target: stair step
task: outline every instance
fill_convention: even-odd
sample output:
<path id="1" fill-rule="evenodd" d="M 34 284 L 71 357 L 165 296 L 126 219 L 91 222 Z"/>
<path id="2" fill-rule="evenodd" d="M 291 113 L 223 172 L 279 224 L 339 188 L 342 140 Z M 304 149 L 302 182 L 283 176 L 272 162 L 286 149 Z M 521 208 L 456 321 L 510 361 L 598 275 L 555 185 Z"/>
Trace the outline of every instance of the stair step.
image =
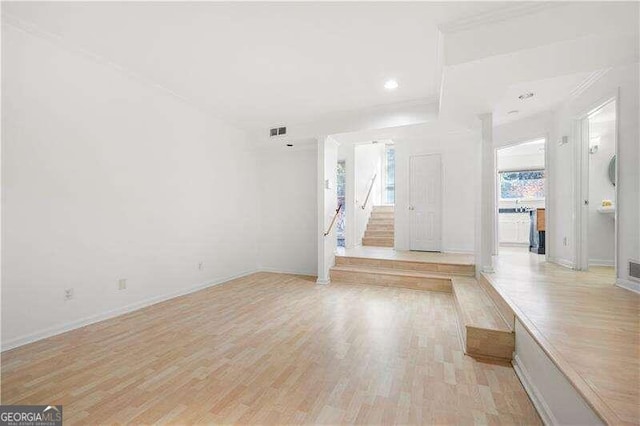
<path id="1" fill-rule="evenodd" d="M 405 260 L 363 257 L 357 256 L 343 256 L 337 255 L 335 261 L 337 266 L 353 266 L 383 268 L 403 271 L 424 272 L 436 272 L 450 275 L 467 276 L 475 276 L 475 266 L 472 264 L 436 262 L 430 262 L 411 260 Z"/>
<path id="2" fill-rule="evenodd" d="M 362 246 L 389 247 L 394 247 L 394 238 L 376 237 L 367 237 L 365 236 L 362 241 Z"/>
<path id="3" fill-rule="evenodd" d="M 373 211 L 370 216 L 370 218 L 390 219 L 393 219 L 395 215 L 394 212 L 381 212 Z"/>
<path id="4" fill-rule="evenodd" d="M 373 224 L 375 225 L 369 224 L 366 229 L 366 230 L 375 231 L 394 231 L 394 225 L 392 224 L 382 224 L 384 225 Z"/>
<path id="5" fill-rule="evenodd" d="M 394 206 L 387 206 L 379 205 L 377 206 L 373 206 L 373 212 L 394 212 L 395 209 Z"/>
<path id="6" fill-rule="evenodd" d="M 452 284 L 453 292 L 466 354 L 473 356 L 496 358 L 510 361 L 515 347 L 515 335 L 512 329 L 503 319 L 497 307 L 474 278 L 460 277 L 452 277 Z"/>
<path id="7" fill-rule="evenodd" d="M 366 229 L 364 237 L 367 238 L 371 237 L 376 238 L 389 238 L 393 239 L 394 237 L 394 231 L 392 230 L 370 230 Z"/>
<path id="8" fill-rule="evenodd" d="M 331 269 L 331 278 L 332 282 L 340 282 L 389 286 L 421 290 L 448 292 L 452 292 L 451 278 L 445 274 L 408 271 L 380 268 L 372 268 L 352 266 L 336 266 Z"/>

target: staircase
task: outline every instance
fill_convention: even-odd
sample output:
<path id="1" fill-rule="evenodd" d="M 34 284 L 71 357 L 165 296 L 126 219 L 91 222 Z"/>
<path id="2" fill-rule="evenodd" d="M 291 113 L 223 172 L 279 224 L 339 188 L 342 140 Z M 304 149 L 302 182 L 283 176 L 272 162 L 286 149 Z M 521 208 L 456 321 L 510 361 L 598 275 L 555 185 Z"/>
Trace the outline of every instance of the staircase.
<path id="1" fill-rule="evenodd" d="M 362 242 L 362 246 L 393 247 L 394 245 L 394 206 L 374 206 L 366 228 Z"/>
<path id="2" fill-rule="evenodd" d="M 475 267 L 471 256 L 443 253 L 423 253 L 396 251 L 392 249 L 363 247 L 345 254 L 336 256 L 335 265 L 331 270 L 331 281 L 335 284 L 346 283 L 408 288 L 415 290 L 444 292 L 452 294 L 458 315 L 458 322 L 465 353 L 475 357 L 510 361 L 515 347 L 515 336 L 512 328 L 492 296 L 475 280 Z"/>

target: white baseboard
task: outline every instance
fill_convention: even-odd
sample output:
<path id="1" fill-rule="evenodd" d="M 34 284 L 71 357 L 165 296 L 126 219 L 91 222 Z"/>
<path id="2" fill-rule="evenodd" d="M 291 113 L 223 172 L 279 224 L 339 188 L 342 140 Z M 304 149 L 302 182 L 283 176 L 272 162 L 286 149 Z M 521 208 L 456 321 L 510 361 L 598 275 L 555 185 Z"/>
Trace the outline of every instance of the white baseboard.
<path id="1" fill-rule="evenodd" d="M 575 263 L 572 261 L 566 259 L 558 258 L 552 258 L 554 259 L 550 259 L 550 261 L 559 265 L 563 267 L 571 269 L 575 269 Z"/>
<path id="2" fill-rule="evenodd" d="M 444 253 L 461 254 L 475 254 L 474 250 L 463 249 L 448 247 L 442 249 L 443 254 Z"/>
<path id="3" fill-rule="evenodd" d="M 559 424 L 554 417 L 550 409 L 533 383 L 529 374 L 522 363 L 520 362 L 517 354 L 514 354 L 512 365 L 520 381 L 545 425 L 552 425 Z"/>
<path id="4" fill-rule="evenodd" d="M 589 266 L 601 266 L 612 267 L 614 266 L 614 262 L 613 260 L 599 259 L 590 259 L 588 260 Z"/>
<path id="5" fill-rule="evenodd" d="M 2 343 L 1 348 L 2 352 L 12 349 L 50 337 L 125 314 L 134 311 L 171 299 L 198 291 L 213 286 L 217 285 L 258 272 L 257 270 L 251 270 L 234 275 L 199 284 L 188 288 L 145 299 L 141 301 L 118 308 L 60 325 L 47 328 L 43 330 L 23 336 L 17 337 Z"/>
<path id="6" fill-rule="evenodd" d="M 317 276 L 317 271 L 300 270 L 294 269 L 285 269 L 266 267 L 260 267 L 259 270 L 261 272 L 279 273 L 286 274 L 298 275 L 311 276 Z"/>
<path id="7" fill-rule="evenodd" d="M 640 282 L 636 282 L 629 280 L 618 278 L 616 282 L 616 286 L 632 291 L 636 293 L 640 294 Z"/>

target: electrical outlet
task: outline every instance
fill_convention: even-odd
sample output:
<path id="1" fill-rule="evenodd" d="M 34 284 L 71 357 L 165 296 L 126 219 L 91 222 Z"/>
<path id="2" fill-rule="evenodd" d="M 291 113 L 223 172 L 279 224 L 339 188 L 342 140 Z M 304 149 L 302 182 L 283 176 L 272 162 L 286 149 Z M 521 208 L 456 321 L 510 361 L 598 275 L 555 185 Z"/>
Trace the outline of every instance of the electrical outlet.
<path id="1" fill-rule="evenodd" d="M 198 269 L 202 271 L 204 269 L 204 265 L 203 262 L 199 262 L 198 267 Z"/>
<path id="2" fill-rule="evenodd" d="M 118 289 L 121 290 L 125 290 L 127 287 L 127 280 L 125 279 L 120 279 L 118 282 Z"/>
<path id="3" fill-rule="evenodd" d="M 74 288 L 64 289 L 64 299 L 65 301 L 73 299 L 74 295 Z"/>

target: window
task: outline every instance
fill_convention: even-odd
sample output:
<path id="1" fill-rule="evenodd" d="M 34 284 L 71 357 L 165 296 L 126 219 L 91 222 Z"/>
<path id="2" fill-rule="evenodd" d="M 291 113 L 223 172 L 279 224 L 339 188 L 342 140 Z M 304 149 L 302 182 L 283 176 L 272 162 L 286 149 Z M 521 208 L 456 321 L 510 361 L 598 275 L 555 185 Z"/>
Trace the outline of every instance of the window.
<path id="1" fill-rule="evenodd" d="M 395 204 L 395 151 L 393 147 L 387 147 L 385 154 L 385 176 L 386 178 L 384 195 L 386 204 Z"/>
<path id="2" fill-rule="evenodd" d="M 544 199 L 545 195 L 545 181 L 544 170 L 533 170 L 529 171 L 505 171 L 499 173 L 500 195 L 500 199 L 509 199 L 513 200 L 520 199 Z"/>
<path id="3" fill-rule="evenodd" d="M 338 215 L 336 224 L 337 236 L 337 247 L 344 247 L 345 245 L 345 191 L 346 178 L 345 169 L 345 161 L 338 161 L 337 166 L 336 184 L 337 200 L 338 205 L 342 205 L 343 206 Z"/>

